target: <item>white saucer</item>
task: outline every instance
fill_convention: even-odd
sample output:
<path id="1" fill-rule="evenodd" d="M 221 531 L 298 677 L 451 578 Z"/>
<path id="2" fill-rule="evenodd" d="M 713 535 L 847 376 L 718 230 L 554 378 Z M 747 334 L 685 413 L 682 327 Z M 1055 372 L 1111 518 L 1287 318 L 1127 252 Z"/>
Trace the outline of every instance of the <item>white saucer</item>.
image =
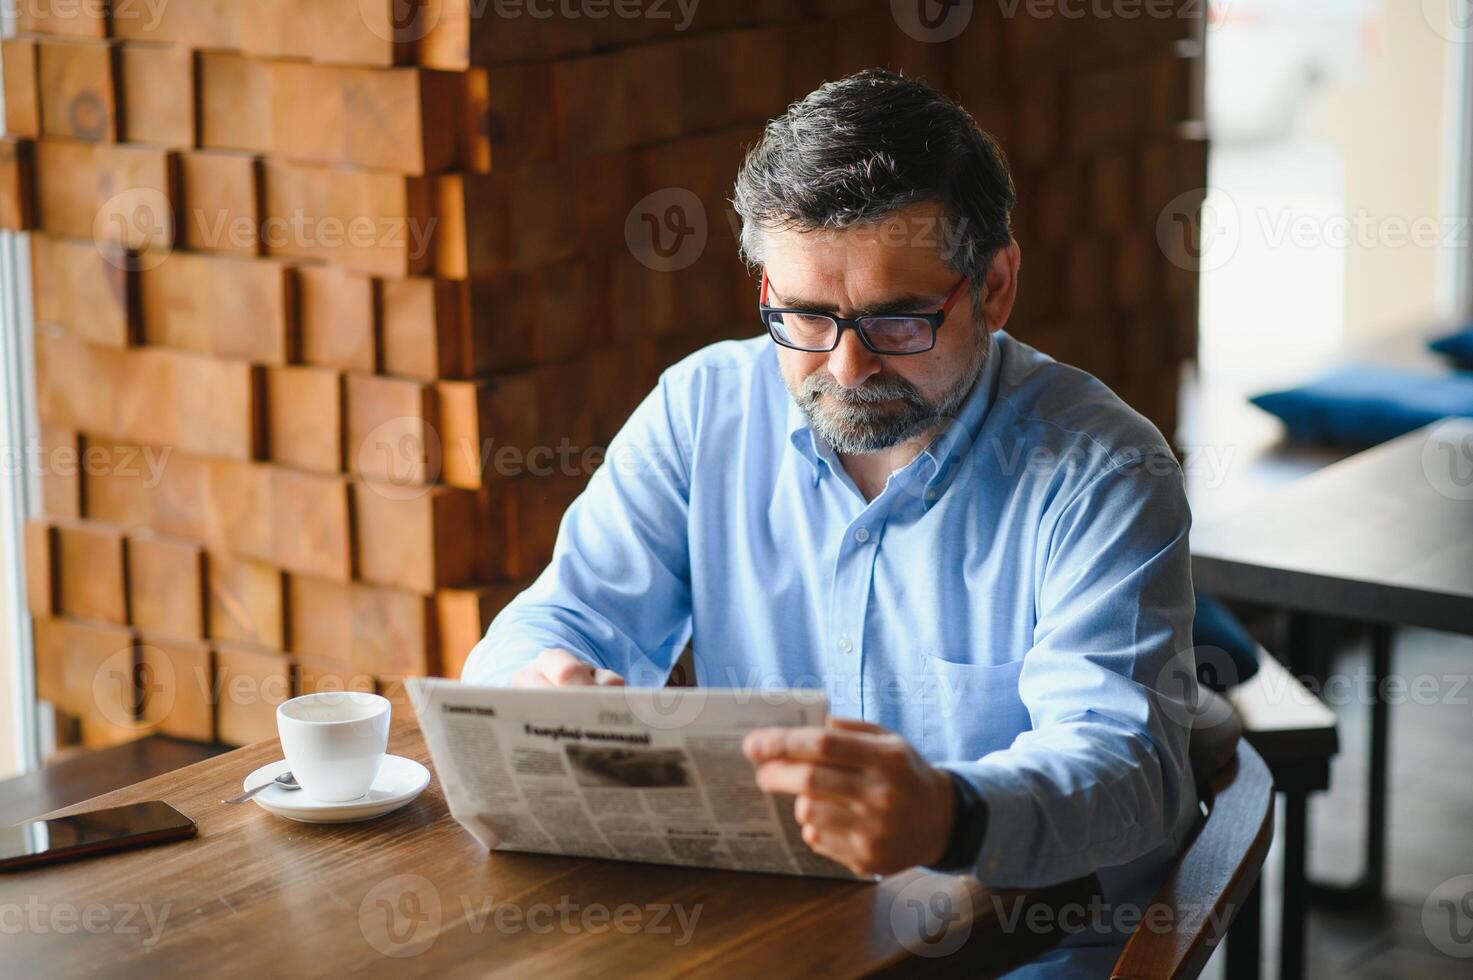
<path id="1" fill-rule="evenodd" d="M 289 819 L 309 823 L 339 823 L 369 820 L 396 810 L 415 799 L 430 782 L 430 770 L 414 760 L 389 754 L 385 758 L 368 793 L 358 799 L 344 802 L 321 802 L 309 798 L 303 790 L 287 790 L 274 784 L 254 797 L 254 802 L 270 813 Z M 244 778 L 243 789 L 248 791 L 264 783 L 274 781 L 275 777 L 289 768 L 284 758 L 257 769 Z"/>

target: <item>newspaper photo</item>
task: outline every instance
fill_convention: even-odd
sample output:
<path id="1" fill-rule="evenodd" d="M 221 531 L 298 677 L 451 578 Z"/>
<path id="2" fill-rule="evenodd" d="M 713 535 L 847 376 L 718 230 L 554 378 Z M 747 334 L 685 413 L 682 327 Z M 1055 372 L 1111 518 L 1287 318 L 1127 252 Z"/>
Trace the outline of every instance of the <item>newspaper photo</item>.
<path id="1" fill-rule="evenodd" d="M 768 795 L 757 787 L 753 767 L 741 750 L 746 732 L 761 727 L 823 725 L 828 703 L 821 691 L 728 691 L 720 689 L 591 687 L 533 690 L 482 687 L 439 678 L 410 678 L 409 692 L 452 816 L 487 848 L 737 870 L 852 879 L 863 877 L 813 852 L 802 840 L 791 797 Z"/>

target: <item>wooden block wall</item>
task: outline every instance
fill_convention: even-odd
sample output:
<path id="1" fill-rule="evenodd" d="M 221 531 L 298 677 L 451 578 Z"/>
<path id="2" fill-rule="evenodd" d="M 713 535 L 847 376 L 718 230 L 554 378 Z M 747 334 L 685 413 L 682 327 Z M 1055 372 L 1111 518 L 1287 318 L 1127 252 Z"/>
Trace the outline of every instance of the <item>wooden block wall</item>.
<path id="1" fill-rule="evenodd" d="M 1014 334 L 1097 374 L 1170 433 L 1174 425 L 1177 367 L 1195 351 L 1195 276 L 1168 263 L 1156 245 L 1156 221 L 1167 201 L 1206 183 L 1197 81 L 1201 29 L 1184 2 L 1174 18 L 1008 17 L 984 4 L 954 41 L 926 44 L 901 31 L 886 4 L 846 0 L 704 0 L 687 26 L 672 16 L 496 17 L 463 0 L 420 6 L 431 17 L 395 18 L 392 0 L 214 0 L 158 8 L 86 3 L 75 17 L 24 2 L 3 49 L 7 133 L 0 143 L 0 227 L 31 231 L 44 506 L 25 536 L 42 691 L 97 744 L 156 730 L 231 743 L 272 736 L 274 703 L 294 693 L 335 687 L 399 692 L 402 675 L 456 672 L 493 615 L 546 563 L 560 516 L 607 442 L 665 365 L 712 340 L 756 333 L 754 283 L 739 263 L 728 194 L 740 158 L 767 119 L 820 83 L 870 65 L 904 69 L 959 97 L 1009 152 L 1020 194 L 1015 230 L 1026 257 Z M 634 206 L 652 194 L 660 210 L 676 195 L 705 230 L 706 246 L 673 267 L 654 261 Z"/>

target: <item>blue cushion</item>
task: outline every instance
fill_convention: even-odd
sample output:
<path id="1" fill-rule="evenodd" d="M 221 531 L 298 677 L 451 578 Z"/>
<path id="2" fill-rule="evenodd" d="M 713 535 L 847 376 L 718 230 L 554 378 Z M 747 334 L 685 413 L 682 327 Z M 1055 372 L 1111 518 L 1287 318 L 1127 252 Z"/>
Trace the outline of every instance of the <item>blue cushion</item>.
<path id="1" fill-rule="evenodd" d="M 1379 367 L 1348 367 L 1328 374 L 1297 388 L 1261 394 L 1250 399 L 1255 405 L 1279 417 L 1294 438 L 1313 442 L 1333 442 L 1361 446 L 1378 444 L 1449 416 L 1473 416 L 1473 374 L 1460 373 L 1432 375 Z"/>
<path id="2" fill-rule="evenodd" d="M 1248 679 L 1256 673 L 1259 666 L 1258 645 L 1237 617 L 1218 600 L 1199 592 L 1196 596 L 1196 615 L 1193 627 L 1193 642 L 1196 652 L 1198 681 L 1219 693 Z"/>
<path id="3" fill-rule="evenodd" d="M 1466 325 L 1458 332 L 1430 341 L 1428 345 L 1432 350 L 1446 356 L 1461 368 L 1473 370 L 1473 322 Z"/>

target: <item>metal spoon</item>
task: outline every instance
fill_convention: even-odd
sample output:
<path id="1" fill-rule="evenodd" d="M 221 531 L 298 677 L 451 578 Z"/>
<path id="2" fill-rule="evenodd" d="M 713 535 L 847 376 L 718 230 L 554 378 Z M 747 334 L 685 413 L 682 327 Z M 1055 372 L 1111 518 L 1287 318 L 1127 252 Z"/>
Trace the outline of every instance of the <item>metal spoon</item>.
<path id="1" fill-rule="evenodd" d="M 274 780 L 260 785 L 235 797 L 220 801 L 225 804 L 237 804 L 246 802 L 263 791 L 270 786 L 279 784 L 284 790 L 299 790 L 300 786 L 291 772 L 287 771 L 277 776 Z"/>

